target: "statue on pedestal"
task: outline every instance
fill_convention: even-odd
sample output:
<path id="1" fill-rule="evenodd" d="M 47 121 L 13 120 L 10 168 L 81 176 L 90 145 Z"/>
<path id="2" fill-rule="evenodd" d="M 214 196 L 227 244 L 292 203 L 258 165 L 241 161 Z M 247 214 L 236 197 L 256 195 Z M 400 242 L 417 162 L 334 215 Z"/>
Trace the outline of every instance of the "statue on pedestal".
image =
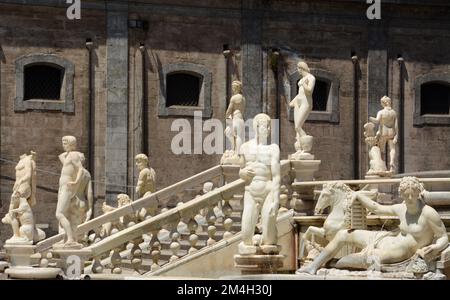
<path id="1" fill-rule="evenodd" d="M 120 217 L 120 219 L 114 222 L 109 222 L 102 225 L 102 228 L 100 233 L 100 237 L 104 238 L 119 231 L 136 224 L 136 220 L 135 215 L 131 214 Z M 117 195 L 118 208 L 106 204 L 106 202 L 103 203 L 102 208 L 103 213 L 111 212 L 119 208 L 132 203 L 132 201 L 128 195 L 124 194 Z"/>
<path id="2" fill-rule="evenodd" d="M 392 108 L 391 98 L 383 96 L 380 101 L 383 109 L 378 112 L 376 118 L 372 117 L 369 118 L 371 123 L 378 124 L 378 129 L 376 135 L 378 142 L 379 147 L 381 151 L 381 157 L 384 158 L 387 151 L 387 145 L 389 148 L 389 172 L 394 173 L 395 171 L 395 163 L 396 149 L 395 149 L 398 139 L 398 122 L 396 112 Z"/>
<path id="3" fill-rule="evenodd" d="M 245 106 L 246 102 L 244 97 L 242 94 L 242 83 L 239 81 L 233 81 L 232 85 L 233 95 L 230 100 L 230 102 L 226 112 L 226 119 L 231 119 L 231 126 L 227 126 L 225 130 L 225 135 L 229 140 L 231 144 L 231 150 L 226 150 L 221 159 L 221 164 L 239 164 L 239 151 L 242 144 L 245 132 L 244 121 Z"/>
<path id="4" fill-rule="evenodd" d="M 136 188 L 136 194 L 139 199 L 149 195 L 156 191 L 156 174 L 153 168 L 149 168 L 149 160 L 146 154 L 138 154 L 135 158 L 136 165 L 139 170 L 138 180 Z M 150 215 L 154 215 L 159 204 L 155 201 L 150 207 L 144 208 L 140 211 L 139 215 L 141 219 L 148 217 L 147 213 L 150 213 Z"/>
<path id="5" fill-rule="evenodd" d="M 268 143 L 271 120 L 269 116 L 261 113 L 256 116 L 253 121 L 254 132 L 256 133 L 255 138 L 243 144 L 240 149 L 241 157 L 241 168 L 239 172 L 239 177 L 245 181 L 244 206 L 242 217 L 242 241 L 239 245 L 239 254 L 244 255 L 256 254 L 258 249 L 267 254 L 272 253 L 279 253 L 280 248 L 277 244 L 277 232 L 276 221 L 279 207 L 280 191 L 280 151 L 278 145 Z M 262 235 L 255 235 L 255 227 L 258 222 L 259 215 L 261 215 Z"/>
<path id="6" fill-rule="evenodd" d="M 77 224 L 75 224 L 74 220 L 79 212 L 73 208 L 73 199 L 76 197 L 80 182 L 84 173 L 80 152 L 76 151 L 76 138 L 72 136 L 64 136 L 62 139 L 62 144 L 65 152 L 59 155 L 59 158 L 63 166 L 61 172 L 59 183 L 58 199 L 56 211 L 56 218 L 58 219 L 60 227 L 66 234 L 65 241 L 61 244 L 56 245 L 54 246 L 70 249 L 77 249 L 82 248 L 82 245 L 77 242 L 76 231 Z"/>
<path id="7" fill-rule="evenodd" d="M 369 169 L 365 175 L 385 176 L 389 176 L 393 174 L 387 170 L 386 165 L 383 159 L 380 147 L 378 146 L 379 142 L 379 137 L 375 135 L 374 129 L 376 124 L 369 122 L 364 125 L 364 131 L 365 141 L 369 148 Z"/>
<path id="8" fill-rule="evenodd" d="M 308 65 L 302 61 L 297 64 L 298 71 L 302 77 L 298 83 L 298 94 L 289 104 L 289 106 L 294 108 L 294 121 L 296 136 L 296 141 L 294 145 L 297 152 L 292 155 L 292 159 L 304 159 L 311 160 L 315 158 L 310 152 L 312 148 L 313 141 L 313 137 L 309 135 L 304 131 L 303 126 L 313 108 L 313 97 L 312 99 L 315 83 L 315 77 L 311 74 Z"/>
<path id="9" fill-rule="evenodd" d="M 343 228 L 333 232 L 329 242 L 311 263 L 299 269 L 296 273 L 303 273 L 316 274 L 318 269 L 333 258 L 341 248 L 347 245 L 354 246 L 363 250 L 357 253 L 348 254 L 337 261 L 335 267 L 339 269 L 358 269 L 367 270 L 372 269 L 404 271 L 412 268 L 412 273 L 419 265 L 422 273 L 427 272 L 426 266 L 431 264 L 427 262 L 435 260 L 440 253 L 448 247 L 449 241 L 445 227 L 437 211 L 423 202 L 422 196 L 425 192 L 424 187 L 416 177 L 403 177 L 399 186 L 399 195 L 403 199 L 403 203 L 392 205 L 381 205 L 370 199 L 373 198 L 372 192 L 362 191 L 354 192 L 347 206 L 351 207 L 355 201 L 371 212 L 378 215 L 395 216 L 399 218 L 399 227 L 392 231 L 374 231 Z"/>
<path id="10" fill-rule="evenodd" d="M 8 212 L 2 220 L 3 224 L 9 224 L 12 226 L 13 236 L 5 242 L 7 244 L 32 244 L 44 239 L 45 238 L 45 234 L 42 230 L 35 227 L 35 222 L 33 213 L 31 207 L 36 204 L 35 193 L 36 195 L 36 165 L 35 161 L 36 153 L 31 151 L 29 155 L 25 154 L 21 155 L 18 163 L 15 168 L 16 172 L 16 179 L 11 197 L 10 206 Z"/>

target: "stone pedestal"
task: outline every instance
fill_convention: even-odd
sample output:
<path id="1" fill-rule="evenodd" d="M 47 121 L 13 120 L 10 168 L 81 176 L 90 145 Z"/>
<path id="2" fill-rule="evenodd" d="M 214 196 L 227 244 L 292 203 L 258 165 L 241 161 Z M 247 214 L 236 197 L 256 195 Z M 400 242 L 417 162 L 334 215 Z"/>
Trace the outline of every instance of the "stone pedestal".
<path id="1" fill-rule="evenodd" d="M 241 270 L 241 275 L 258 274 L 276 274 L 278 270 L 283 267 L 283 261 L 286 257 L 284 255 L 280 255 L 281 246 L 277 245 L 270 251 L 264 251 L 260 247 L 256 247 L 256 254 L 238 254 L 234 256 L 235 267 Z M 268 252 L 273 252 L 267 255 L 266 253 Z M 274 253 L 274 249 L 277 249 Z"/>
<path id="2" fill-rule="evenodd" d="M 312 214 L 314 206 L 314 186 L 307 186 L 303 187 L 296 187 L 292 197 L 291 206 L 296 213 L 305 214 L 307 215 Z M 292 172 L 295 177 L 294 182 L 314 181 L 314 174 L 319 168 L 321 161 L 319 160 L 294 160 L 290 159 Z"/>
<path id="3" fill-rule="evenodd" d="M 239 179 L 239 175 L 240 165 L 238 164 L 225 164 L 223 165 L 222 166 L 222 172 L 224 179 L 226 183 L 229 183 L 238 179 Z"/>
<path id="4" fill-rule="evenodd" d="M 57 256 L 61 259 L 61 267 L 65 275 L 70 279 L 79 279 L 84 272 L 85 262 L 91 255 L 91 251 L 83 249 L 58 249 L 51 252 Z"/>
<path id="5" fill-rule="evenodd" d="M 5 243 L 4 248 L 6 252 L 6 256 L 8 257 L 11 267 L 22 266 L 31 266 L 31 257 L 35 252 L 36 246 L 32 245 L 22 244 L 6 244 Z"/>

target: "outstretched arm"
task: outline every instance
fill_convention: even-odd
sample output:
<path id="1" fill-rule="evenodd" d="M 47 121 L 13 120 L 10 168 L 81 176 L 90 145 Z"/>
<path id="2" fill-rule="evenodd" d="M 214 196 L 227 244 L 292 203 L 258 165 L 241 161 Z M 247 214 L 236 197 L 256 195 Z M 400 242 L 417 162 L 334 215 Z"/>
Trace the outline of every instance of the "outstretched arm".
<path id="1" fill-rule="evenodd" d="M 377 117 L 376 118 L 372 117 L 369 118 L 369 119 L 372 123 L 379 124 L 381 119 L 381 112 L 380 110 L 377 114 Z"/>
<path id="2" fill-rule="evenodd" d="M 354 192 L 354 195 L 355 199 L 359 200 L 362 205 L 367 209 L 377 215 L 387 215 L 391 216 L 396 215 L 395 211 L 394 210 L 394 206 L 386 205 L 381 205 L 370 199 L 367 192 L 361 191 L 356 191 L 358 192 Z"/>

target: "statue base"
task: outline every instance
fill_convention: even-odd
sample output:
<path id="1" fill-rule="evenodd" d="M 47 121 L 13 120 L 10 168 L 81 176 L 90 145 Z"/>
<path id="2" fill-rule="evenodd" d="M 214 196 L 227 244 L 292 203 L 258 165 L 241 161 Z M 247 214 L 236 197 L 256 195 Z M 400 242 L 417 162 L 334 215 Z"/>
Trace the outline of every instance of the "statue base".
<path id="1" fill-rule="evenodd" d="M 79 279 L 84 272 L 85 262 L 92 254 L 90 250 L 80 249 L 59 249 L 57 250 L 53 250 L 52 252 L 61 259 L 61 267 L 64 273 L 71 279 Z M 68 271 L 69 267 L 72 268 L 70 272 Z"/>
<path id="2" fill-rule="evenodd" d="M 239 254 L 234 256 L 235 267 L 241 270 L 241 275 L 258 274 L 276 274 L 278 270 L 283 267 L 283 260 L 285 259 L 285 255 L 275 254 L 271 255 L 267 254 L 241 255 Z"/>
<path id="3" fill-rule="evenodd" d="M 222 156 L 220 163 L 222 165 L 240 165 L 240 156 L 232 150 L 226 150 L 224 154 Z"/>
<path id="4" fill-rule="evenodd" d="M 57 251 L 60 250 L 79 250 L 83 248 L 83 245 L 77 242 L 65 242 L 67 243 L 60 242 L 62 243 L 57 243 L 53 245 L 53 250 Z"/>
<path id="5" fill-rule="evenodd" d="M 57 268 L 36 268 L 29 266 L 18 266 L 11 268 L 7 269 L 5 272 L 9 278 L 20 279 L 55 279 L 61 277 L 61 269 Z"/>
<path id="6" fill-rule="evenodd" d="M 239 254 L 234 256 L 235 266 L 236 268 L 241 269 L 241 275 L 254 274 L 276 274 L 279 268 L 283 267 L 283 261 L 286 257 L 284 255 L 280 255 L 281 247 L 280 245 L 245 245 L 241 242 L 238 247 L 239 251 Z"/>
<path id="7" fill-rule="evenodd" d="M 382 272 L 373 270 L 359 271 L 353 271 L 333 268 L 329 269 L 325 268 L 322 268 L 317 271 L 317 274 L 313 275 L 306 273 L 295 273 L 300 277 L 297 279 L 334 280 L 342 280 L 346 279 L 361 280 L 384 280 L 403 279 L 412 280 L 416 279 L 425 280 L 445 280 L 446 276 L 442 274 L 431 272 L 419 275 L 415 274 L 412 272 Z"/>
<path id="8" fill-rule="evenodd" d="M 295 160 L 291 159 L 290 162 L 292 171 L 295 176 L 293 187 L 294 191 L 291 202 L 291 206 L 296 213 L 309 215 L 313 213 L 314 205 L 314 186 L 310 186 L 294 187 L 296 182 L 314 181 L 314 175 L 319 169 L 321 162 L 320 160 Z"/>
<path id="9" fill-rule="evenodd" d="M 31 257 L 35 252 L 36 246 L 28 244 L 5 244 L 4 247 L 6 254 L 11 265 L 11 267 L 22 266 L 31 266 Z"/>
<path id="10" fill-rule="evenodd" d="M 289 161 L 290 160 L 314 160 L 314 156 L 315 157 L 313 154 L 300 150 L 288 156 Z"/>

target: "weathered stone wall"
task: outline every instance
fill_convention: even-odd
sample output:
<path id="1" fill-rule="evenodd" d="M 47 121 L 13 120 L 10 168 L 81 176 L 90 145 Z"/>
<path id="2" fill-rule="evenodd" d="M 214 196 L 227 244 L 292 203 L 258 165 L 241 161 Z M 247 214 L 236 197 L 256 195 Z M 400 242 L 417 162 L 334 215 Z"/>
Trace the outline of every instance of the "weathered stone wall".
<path id="1" fill-rule="evenodd" d="M 85 47 L 86 38 L 91 38 L 93 42 L 95 121 L 95 191 L 100 204 L 105 197 L 105 180 L 115 182 L 114 178 L 105 178 L 106 160 L 111 158 L 121 176 L 120 181 L 128 186 L 128 192 L 132 194 L 137 170 L 133 168 L 137 142 L 133 109 L 140 94 L 143 76 L 139 70 L 142 59 L 138 47 L 142 42 L 145 46 L 146 73 L 145 79 L 148 125 L 148 151 L 151 165 L 157 173 L 157 188 L 162 188 L 218 164 L 221 156 L 200 154 L 176 155 L 171 152 L 171 140 L 178 133 L 170 131 L 174 119 L 185 118 L 193 125 L 193 117 L 160 116 L 158 109 L 163 88 L 161 75 L 164 65 L 191 63 L 203 66 L 211 73 L 211 117 L 223 120 L 226 107 L 226 61 L 222 53 L 224 44 L 228 44 L 232 52 L 229 80 L 245 80 L 251 114 L 261 110 L 276 118 L 276 82 L 271 68 L 270 53 L 273 46 L 280 49 L 278 86 L 282 159 L 294 151 L 294 122 L 289 121 L 287 105 L 294 95 L 290 93 L 289 76 L 295 69 L 298 59 L 305 59 L 311 68 L 327 71 L 339 78 L 339 123 L 307 122 L 304 129 L 315 137 L 313 152 L 322 162 L 317 179 L 341 179 L 354 177 L 353 68 L 351 53 L 359 57 L 359 136 L 356 140 L 360 147 L 359 174 L 364 174 L 367 168 L 367 152 L 362 136 L 362 126 L 368 118 L 368 109 L 376 109 L 378 93 L 385 88 L 398 112 L 398 73 L 397 54 L 405 58 L 405 171 L 409 172 L 450 168 L 450 126 L 414 126 L 415 79 L 424 74 L 450 72 L 449 35 L 449 7 L 427 6 L 428 0 L 420 5 L 397 5 L 386 3 L 382 6 L 382 21 L 376 24 L 366 18 L 367 4 L 355 1 L 249 1 L 243 8 L 240 1 L 218 1 L 150 0 L 128 6 L 129 19 L 148 20 L 148 31 L 128 27 L 128 51 L 121 51 L 115 59 L 123 63 L 128 60 L 128 76 L 116 74 L 121 80 L 120 110 L 128 108 L 128 112 L 111 110 L 107 103 L 107 90 L 113 96 L 116 86 L 107 80 L 107 16 L 102 1 L 86 1 L 81 20 L 69 21 L 63 7 L 42 6 L 36 1 L 26 0 L 17 5 L 0 4 L 0 62 L 1 158 L 14 162 L 1 162 L 1 215 L 7 209 L 14 179 L 14 167 L 20 155 L 32 149 L 38 153 L 38 204 L 35 210 L 37 223 L 50 223 L 51 233 L 57 229 L 55 213 L 60 165 L 57 157 L 61 150 L 61 137 L 70 134 L 78 138 L 80 151 L 88 153 L 88 52 Z M 15 62 L 20 56 L 39 53 L 54 54 L 75 64 L 74 91 L 75 113 L 38 111 L 14 112 L 15 84 Z M 106 149 L 107 127 L 112 128 L 115 114 L 121 117 L 121 130 L 126 127 L 128 148 L 123 147 L 125 137 L 121 136 L 120 158 L 127 157 L 127 161 L 115 161 Z M 10 234 L 9 226 L 2 226 L 0 241 Z M 261 33 L 254 37 L 242 26 L 250 26 Z M 384 60 L 378 65 L 372 58 L 379 54 Z M 385 72 L 387 77 L 368 81 L 369 77 L 379 77 Z M 110 66 L 113 75 L 115 61 L 111 60 Z M 128 106 L 124 97 L 128 92 Z M 210 133 L 204 131 L 203 139 Z"/>
<path id="2" fill-rule="evenodd" d="M 20 155 L 34 149 L 37 153 L 38 178 L 37 183 L 37 205 L 34 209 L 37 223 L 50 225 L 49 234 L 58 229 L 54 215 L 56 207 L 59 175 L 61 168 L 58 156 L 62 152 L 61 137 L 65 135 L 73 135 L 77 138 L 79 150 L 87 156 L 88 138 L 88 53 L 85 47 L 86 38 L 91 38 L 96 44 L 94 59 L 95 69 L 95 91 L 97 131 L 95 144 L 96 148 L 96 177 L 101 178 L 103 173 L 104 129 L 105 125 L 104 104 L 104 72 L 105 66 L 104 18 L 101 12 L 84 12 L 82 21 L 70 21 L 66 18 L 65 9 L 2 4 L 0 11 L 0 40 L 3 56 L 1 71 L 1 158 L 6 160 L 1 162 L 1 216 L 7 211 L 15 175 L 14 169 Z M 16 92 L 15 61 L 21 56 L 38 53 L 53 54 L 70 61 L 75 65 L 74 94 L 75 110 L 72 115 L 58 111 L 36 111 L 14 112 L 14 101 Z M 10 227 L 2 224 L 1 241 L 10 234 Z M 97 186 L 97 195 L 104 194 L 104 186 Z"/>

